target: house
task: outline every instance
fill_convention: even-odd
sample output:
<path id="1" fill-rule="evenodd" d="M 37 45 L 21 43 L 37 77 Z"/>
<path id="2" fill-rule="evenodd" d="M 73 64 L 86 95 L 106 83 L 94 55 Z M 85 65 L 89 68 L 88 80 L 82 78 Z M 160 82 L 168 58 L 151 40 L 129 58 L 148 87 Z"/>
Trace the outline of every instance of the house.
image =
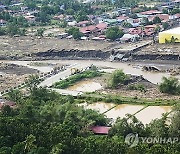
<path id="1" fill-rule="evenodd" d="M 25 6 L 23 6 L 22 8 L 21 6 L 21 11 L 24 12 L 28 11 L 29 8 Z"/>
<path id="2" fill-rule="evenodd" d="M 139 35 L 135 34 L 136 35 L 129 34 L 125 34 L 121 37 L 123 38 L 120 38 L 120 41 L 123 42 L 130 42 L 128 41 L 134 42 L 139 39 Z"/>
<path id="3" fill-rule="evenodd" d="M 93 15 L 87 15 L 89 19 L 90 21 L 91 19 L 91 21 L 95 19 L 95 16 Z"/>
<path id="4" fill-rule="evenodd" d="M 88 40 L 88 37 L 82 36 L 84 37 L 79 38 L 82 40 Z"/>
<path id="5" fill-rule="evenodd" d="M 76 21 L 72 21 L 67 23 L 69 27 L 70 26 L 74 26 L 78 23 Z"/>
<path id="6" fill-rule="evenodd" d="M 24 16 L 27 21 L 31 23 L 35 22 L 35 18 L 36 19 L 34 15 L 30 15 L 28 16 Z"/>
<path id="7" fill-rule="evenodd" d="M 71 15 L 66 15 L 64 19 L 66 22 L 70 22 L 74 21 L 74 17 Z"/>
<path id="8" fill-rule="evenodd" d="M 118 14 L 127 14 L 131 12 L 131 8 L 125 7 L 121 7 L 123 8 L 119 8 L 116 10 L 120 13 Z"/>
<path id="9" fill-rule="evenodd" d="M 3 11 L 7 9 L 7 6 L 3 5 L 0 5 L 0 11 Z"/>
<path id="10" fill-rule="evenodd" d="M 96 25 L 96 28 L 100 30 L 101 32 L 107 29 L 108 25 L 105 23 L 100 23 Z"/>
<path id="11" fill-rule="evenodd" d="M 118 22 L 122 22 L 127 20 L 129 17 L 125 16 L 120 16 L 116 18 Z"/>
<path id="12" fill-rule="evenodd" d="M 98 37 L 93 37 L 92 40 L 98 41 L 107 39 L 104 37 L 96 36 Z"/>
<path id="13" fill-rule="evenodd" d="M 176 19 L 180 19 L 180 13 L 178 13 L 174 15 L 175 20 Z"/>
<path id="14" fill-rule="evenodd" d="M 110 129 L 111 129 L 111 127 L 101 126 L 94 126 L 89 129 L 95 134 L 100 135 L 107 135 L 108 134 Z"/>
<path id="15" fill-rule="evenodd" d="M 59 33 L 57 37 L 61 39 L 66 38 L 68 35 L 68 33 L 61 33 L 60 35 Z"/>
<path id="16" fill-rule="evenodd" d="M 109 25 L 113 25 L 117 24 L 117 19 L 103 19 L 103 22 L 107 23 Z"/>
<path id="17" fill-rule="evenodd" d="M 61 15 L 55 16 L 54 15 L 53 19 L 58 20 L 63 20 L 64 19 L 64 15 L 62 13 Z"/>
<path id="18" fill-rule="evenodd" d="M 153 21 L 155 17 L 159 17 L 161 20 L 161 22 L 168 22 L 170 19 L 170 15 L 166 14 L 157 14 L 159 15 L 155 15 L 148 17 L 149 22 L 150 21 Z"/>
<path id="19" fill-rule="evenodd" d="M 94 24 L 97 24 L 102 23 L 104 18 L 100 17 L 96 17 L 93 21 Z"/>
<path id="20" fill-rule="evenodd" d="M 85 35 L 93 33 L 97 31 L 97 29 L 95 25 L 92 25 L 88 26 L 80 28 L 80 32 L 84 34 Z"/>
<path id="21" fill-rule="evenodd" d="M 39 12 L 38 10 L 33 10 L 35 11 L 28 11 L 26 15 L 28 16 L 32 15 L 36 16 Z"/>
<path id="22" fill-rule="evenodd" d="M 141 20 L 139 19 L 128 18 L 127 21 L 129 23 L 134 27 L 138 27 L 141 23 Z"/>
<path id="23" fill-rule="evenodd" d="M 77 23 L 77 26 L 82 27 L 84 27 L 90 24 L 90 21 L 86 20 L 87 21 L 82 21 Z"/>
<path id="24" fill-rule="evenodd" d="M 80 32 L 84 34 L 85 35 L 93 34 L 97 34 L 102 32 L 106 30 L 107 28 L 107 24 L 105 23 L 101 23 L 96 25 L 91 25 L 84 27 L 80 28 Z"/>
<path id="25" fill-rule="evenodd" d="M 24 3 L 19 3 L 21 2 L 10 5 L 12 6 L 22 6 L 23 4 Z"/>
<path id="26" fill-rule="evenodd" d="M 161 5 L 162 8 L 164 6 L 174 8 L 172 7 L 180 5 L 180 0 L 175 0 L 173 1 L 163 2 Z"/>
<path id="27" fill-rule="evenodd" d="M 0 110 L 1 110 L 3 106 L 7 105 L 13 108 L 16 106 L 16 103 L 12 101 L 9 101 L 4 99 L 0 99 Z"/>
<path id="28" fill-rule="evenodd" d="M 130 28 L 129 30 L 129 34 L 133 35 L 146 36 L 152 36 L 155 32 L 156 25 L 148 25 L 144 27 L 142 27 Z"/>
<path id="29" fill-rule="evenodd" d="M 141 12 L 138 14 L 147 15 L 154 15 L 161 14 L 163 12 L 156 10 L 148 10 L 150 11 Z"/>
<path id="30" fill-rule="evenodd" d="M 0 26 L 6 26 L 6 23 L 8 22 L 4 21 L 6 20 L 0 19 Z"/>

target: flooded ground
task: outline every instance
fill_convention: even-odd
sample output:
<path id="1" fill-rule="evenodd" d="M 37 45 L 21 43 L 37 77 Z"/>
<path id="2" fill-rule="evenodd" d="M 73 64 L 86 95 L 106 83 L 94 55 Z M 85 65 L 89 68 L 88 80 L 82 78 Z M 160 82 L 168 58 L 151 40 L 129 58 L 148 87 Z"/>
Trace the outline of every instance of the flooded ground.
<path id="1" fill-rule="evenodd" d="M 98 102 L 97 103 L 89 104 L 83 104 L 83 106 L 87 109 L 92 109 L 98 111 L 99 113 L 103 113 L 110 109 L 111 109 L 111 108 L 116 106 L 116 104 L 112 103 Z"/>
<path id="2" fill-rule="evenodd" d="M 146 108 L 140 112 L 135 115 L 139 120 L 143 122 L 143 124 L 147 124 L 151 122 L 152 120 L 156 119 L 160 119 L 162 116 L 163 115 L 161 114 L 168 113 L 172 110 L 172 107 L 168 106 L 150 106 Z"/>
<path id="3" fill-rule="evenodd" d="M 144 78 L 153 83 L 156 84 L 161 82 L 163 76 L 168 77 L 170 76 L 170 73 L 164 72 L 148 72 L 142 71 L 141 67 L 139 67 L 145 64 L 142 64 L 138 63 L 131 65 L 126 63 L 118 62 L 101 61 L 89 60 L 50 60 L 46 61 L 39 61 L 41 62 L 55 64 L 59 64 L 63 65 L 67 64 L 69 65 L 77 63 L 83 66 L 83 65 L 87 65 L 87 64 L 91 65 L 92 64 L 96 66 L 101 68 L 102 67 L 107 67 L 112 69 L 103 69 L 104 71 L 111 72 L 115 69 L 123 69 L 123 71 L 127 74 L 138 75 L 142 75 Z M 32 62 L 33 61 L 9 61 L 7 62 L 17 64 L 30 67 L 36 69 L 40 70 L 42 72 L 47 72 L 52 69 L 52 66 L 41 67 L 37 66 L 29 66 L 28 64 Z M 159 64 L 154 64 L 154 66 L 159 66 Z M 180 79 L 180 76 L 176 76 L 176 77 Z M 164 67 L 166 67 L 165 63 L 163 66 Z M 169 66 L 170 65 L 166 66 L 169 67 Z"/>
<path id="4" fill-rule="evenodd" d="M 125 115 L 128 114 L 135 115 L 143 124 L 147 124 L 151 122 L 152 120 L 156 119 L 160 119 L 164 113 L 169 113 L 172 109 L 172 107 L 170 106 L 150 106 L 145 108 L 145 106 L 143 105 L 135 105 L 125 104 L 117 105 L 112 103 L 98 102 L 97 103 L 89 104 L 83 104 L 83 106 L 87 109 L 91 109 L 101 112 L 99 113 L 104 113 L 107 117 L 112 119 L 115 120 L 119 117 L 123 118 L 127 116 Z"/>
<path id="5" fill-rule="evenodd" d="M 89 81 L 81 81 L 72 86 L 69 87 L 68 90 L 76 91 L 87 92 L 94 92 L 94 91 L 102 89 L 102 88 L 101 84 L 96 82 L 91 81 L 87 80 Z"/>
<path id="6" fill-rule="evenodd" d="M 134 105 L 126 104 L 122 104 L 120 105 L 119 105 L 114 108 L 106 113 L 105 114 L 108 118 L 117 119 L 119 117 L 124 118 L 122 117 L 126 117 L 126 114 L 132 114 L 132 115 L 139 111 L 140 110 L 144 108 L 144 106 L 142 105 Z"/>

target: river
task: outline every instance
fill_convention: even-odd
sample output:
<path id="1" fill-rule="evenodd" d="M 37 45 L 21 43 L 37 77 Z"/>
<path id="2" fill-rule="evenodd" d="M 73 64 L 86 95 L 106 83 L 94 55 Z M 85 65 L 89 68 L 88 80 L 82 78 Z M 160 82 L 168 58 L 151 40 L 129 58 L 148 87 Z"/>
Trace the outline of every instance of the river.
<path id="1" fill-rule="evenodd" d="M 44 61 L 38 61 L 36 62 L 41 62 L 53 64 L 69 65 L 77 63 L 83 66 L 84 65 L 90 65 L 92 64 L 98 67 L 109 68 L 111 69 L 103 69 L 104 71 L 111 72 L 116 69 L 123 69 L 123 71 L 127 74 L 137 75 L 141 75 L 146 79 L 151 82 L 155 84 L 157 84 L 161 82 L 163 76 L 168 77 L 170 76 L 170 73 L 164 72 L 148 72 L 142 71 L 141 67 L 139 67 L 146 64 L 136 63 L 132 65 L 131 65 L 127 63 L 117 62 L 102 61 L 90 60 L 48 60 Z M 44 67 L 38 66 L 30 66 L 29 64 L 35 61 L 3 61 L 5 62 L 12 63 L 25 66 L 39 70 L 42 72 L 47 72 L 51 70 L 52 70 L 52 66 L 42 66 Z M 163 65 L 158 64 L 155 64 L 153 65 L 159 67 Z M 180 79 L 180 76 L 175 76 L 179 79 Z M 163 66 L 164 67 L 166 67 L 165 63 Z M 167 65 L 167 69 L 169 66 L 170 65 Z"/>

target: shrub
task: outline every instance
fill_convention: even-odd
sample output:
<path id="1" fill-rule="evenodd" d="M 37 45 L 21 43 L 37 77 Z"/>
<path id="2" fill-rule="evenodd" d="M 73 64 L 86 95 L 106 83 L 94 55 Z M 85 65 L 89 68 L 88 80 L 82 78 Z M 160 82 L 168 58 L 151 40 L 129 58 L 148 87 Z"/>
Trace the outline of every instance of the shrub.
<path id="1" fill-rule="evenodd" d="M 142 84 L 138 84 L 134 85 L 130 85 L 128 86 L 128 90 L 138 90 L 142 92 L 146 92 L 146 89 L 144 85 Z"/>
<path id="2" fill-rule="evenodd" d="M 117 70 L 115 71 L 114 71 L 110 77 L 110 79 L 108 85 L 110 88 L 117 88 L 117 86 L 121 85 L 119 84 L 124 84 L 127 79 L 128 81 L 128 76 L 121 70 Z"/>
<path id="3" fill-rule="evenodd" d="M 171 77 L 168 78 L 164 77 L 163 78 L 163 82 L 160 84 L 159 88 L 162 93 L 175 94 L 180 94 L 180 84 L 177 78 Z"/>
<path id="4" fill-rule="evenodd" d="M 106 32 L 107 33 L 105 33 L 107 38 L 113 41 L 117 39 L 122 37 L 124 34 L 124 32 L 123 31 L 118 28 L 120 27 L 113 27 L 109 28 Z"/>

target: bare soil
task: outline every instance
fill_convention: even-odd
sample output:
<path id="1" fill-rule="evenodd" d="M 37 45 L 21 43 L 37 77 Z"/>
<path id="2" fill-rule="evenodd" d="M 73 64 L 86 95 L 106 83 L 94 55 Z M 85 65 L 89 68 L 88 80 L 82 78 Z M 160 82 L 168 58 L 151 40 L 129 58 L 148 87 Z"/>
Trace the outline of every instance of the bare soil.
<path id="1" fill-rule="evenodd" d="M 158 44 L 152 44 L 141 49 L 136 53 L 140 54 L 173 54 L 180 55 L 180 43 L 170 44 L 160 44 L 156 43 Z"/>
<path id="2" fill-rule="evenodd" d="M 0 39 L 0 56 L 3 55 L 8 55 L 20 57 L 24 55 L 30 54 L 33 53 L 48 51 L 50 49 L 54 49 L 63 50 L 61 49 L 69 50 L 73 49 L 84 50 L 107 50 L 113 46 L 115 44 L 111 42 L 106 42 L 86 40 L 77 41 L 72 39 L 68 39 L 48 38 L 41 38 L 25 36 L 26 37 L 15 37 L 1 36 Z"/>
<path id="3" fill-rule="evenodd" d="M 5 63 L 1 62 L 0 65 L 0 72 L 2 72 L 8 74 L 23 75 L 27 74 L 31 74 L 38 73 L 38 71 L 34 69 L 29 68 L 27 67 L 14 64 Z"/>
<path id="4" fill-rule="evenodd" d="M 107 87 L 107 83 L 109 79 L 109 75 L 108 77 L 107 74 L 100 77 L 94 78 L 93 80 L 100 83 L 104 88 L 98 91 L 100 92 L 108 94 L 121 95 L 121 96 L 132 97 L 142 98 L 152 100 L 159 100 L 157 99 L 166 100 L 180 100 L 180 96 L 171 95 L 167 94 L 161 93 L 158 88 L 158 85 L 152 84 L 151 82 L 147 81 L 138 81 L 130 84 L 132 85 L 143 84 L 146 89 L 146 92 L 145 92 L 138 90 L 128 90 L 128 85 L 122 86 L 120 86 L 116 89 L 111 89 Z"/>
<path id="5" fill-rule="evenodd" d="M 30 74 L 34 74 L 39 72 L 38 71 L 24 66 L 21 66 L 14 64 L 5 63 L 1 62 L 0 65 L 0 92 L 1 92 L 10 88 L 12 88 L 19 85 L 25 81 L 25 79 L 27 79 Z"/>
<path id="6" fill-rule="evenodd" d="M 28 78 L 29 75 L 28 74 L 24 75 L 8 74 L 4 74 L 0 75 L 0 92 L 1 92 L 8 89 L 12 88 L 19 85 L 24 82 L 26 78 Z"/>

